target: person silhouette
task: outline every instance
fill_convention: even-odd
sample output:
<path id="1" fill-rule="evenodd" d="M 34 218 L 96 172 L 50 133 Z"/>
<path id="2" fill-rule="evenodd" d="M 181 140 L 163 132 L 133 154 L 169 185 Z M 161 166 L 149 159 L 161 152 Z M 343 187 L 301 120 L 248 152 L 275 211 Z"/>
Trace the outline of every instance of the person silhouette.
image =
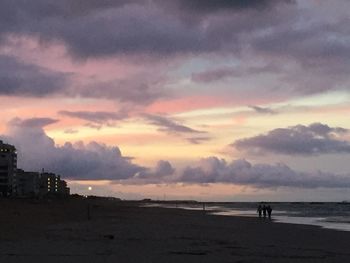
<path id="1" fill-rule="evenodd" d="M 266 208 L 268 215 L 269 219 L 271 219 L 272 209 L 270 205 L 269 204 Z"/>
<path id="2" fill-rule="evenodd" d="M 260 203 L 257 209 L 258 215 L 259 213 L 259 218 L 263 217 L 262 216 L 262 206 Z"/>
<path id="3" fill-rule="evenodd" d="M 266 216 L 267 208 L 264 204 L 262 208 L 263 212 L 263 217 L 266 218 Z"/>

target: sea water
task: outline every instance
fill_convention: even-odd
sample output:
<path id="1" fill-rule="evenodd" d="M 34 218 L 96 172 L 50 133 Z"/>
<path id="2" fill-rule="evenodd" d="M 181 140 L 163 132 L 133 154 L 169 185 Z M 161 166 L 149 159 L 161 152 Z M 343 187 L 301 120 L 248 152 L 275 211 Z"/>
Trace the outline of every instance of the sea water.
<path id="1" fill-rule="evenodd" d="M 350 231 L 350 203 L 345 202 L 337 203 L 332 203 L 328 202 L 322 203 L 306 202 L 298 203 L 268 203 L 273 209 L 272 218 L 275 222 L 299 224 L 320 226 L 324 228 L 341 230 L 346 231 Z M 221 203 L 214 206 L 219 209 L 213 211 L 213 214 L 236 216 L 257 216 L 257 208 L 260 203 Z M 211 209 L 209 204 L 208 209 Z"/>
<path id="2" fill-rule="evenodd" d="M 292 202 L 271 202 L 269 203 L 264 203 L 271 206 L 273 210 L 272 213 L 272 220 L 276 222 L 309 225 L 315 225 L 324 228 L 346 231 L 350 231 L 350 202 L 344 202 L 336 203 L 326 202 L 322 203 L 318 202 L 300 202 L 296 203 Z M 258 217 L 257 208 L 260 203 L 248 202 L 222 203 L 207 202 L 203 208 L 203 203 L 182 203 L 180 202 L 176 204 L 172 203 L 162 203 L 161 206 L 166 207 L 178 208 L 196 210 L 202 210 L 204 209 L 215 215 L 232 216 L 239 216 Z"/>

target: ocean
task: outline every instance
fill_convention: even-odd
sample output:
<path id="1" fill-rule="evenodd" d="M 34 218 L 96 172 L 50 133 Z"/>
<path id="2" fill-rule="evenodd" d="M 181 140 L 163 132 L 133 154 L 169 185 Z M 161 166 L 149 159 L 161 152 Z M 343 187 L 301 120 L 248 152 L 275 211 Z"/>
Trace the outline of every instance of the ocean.
<path id="1" fill-rule="evenodd" d="M 344 231 L 350 231 L 350 202 L 344 202 L 336 203 L 326 202 L 270 202 L 264 204 L 269 204 L 272 208 L 272 220 L 276 222 L 319 226 L 323 228 L 334 229 Z M 208 202 L 205 205 L 205 210 L 215 215 L 230 216 L 237 216 L 258 217 L 257 210 L 259 203 L 249 202 L 220 203 Z M 176 203 L 172 202 L 162 202 L 158 203 L 153 203 L 148 205 L 154 206 L 158 206 L 170 208 L 178 208 L 196 210 L 203 210 L 203 203 L 187 202 L 180 202 Z"/>

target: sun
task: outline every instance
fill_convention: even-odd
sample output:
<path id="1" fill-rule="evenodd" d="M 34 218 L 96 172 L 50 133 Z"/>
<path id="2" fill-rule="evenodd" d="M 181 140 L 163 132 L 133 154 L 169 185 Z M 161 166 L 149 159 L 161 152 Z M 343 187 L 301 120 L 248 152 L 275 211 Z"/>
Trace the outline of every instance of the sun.
<path id="1" fill-rule="evenodd" d="M 92 189 L 91 185 L 90 187 L 89 185 L 88 190 L 91 191 Z"/>

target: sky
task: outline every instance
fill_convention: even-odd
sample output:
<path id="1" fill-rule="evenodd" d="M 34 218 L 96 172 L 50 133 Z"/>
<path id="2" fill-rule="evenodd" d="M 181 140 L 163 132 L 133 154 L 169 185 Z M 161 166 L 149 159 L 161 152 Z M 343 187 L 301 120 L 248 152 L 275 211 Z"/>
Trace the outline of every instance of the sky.
<path id="1" fill-rule="evenodd" d="M 350 34 L 349 1 L 247 0 L 116 0 L 53 0 L 19 1 L 3 0 L 0 4 L 0 139 L 15 145 L 18 150 L 18 166 L 26 170 L 39 171 L 43 169 L 60 174 L 68 181 L 72 193 L 114 196 L 126 199 L 192 199 L 204 201 L 334 201 L 349 200 L 350 188 Z"/>

